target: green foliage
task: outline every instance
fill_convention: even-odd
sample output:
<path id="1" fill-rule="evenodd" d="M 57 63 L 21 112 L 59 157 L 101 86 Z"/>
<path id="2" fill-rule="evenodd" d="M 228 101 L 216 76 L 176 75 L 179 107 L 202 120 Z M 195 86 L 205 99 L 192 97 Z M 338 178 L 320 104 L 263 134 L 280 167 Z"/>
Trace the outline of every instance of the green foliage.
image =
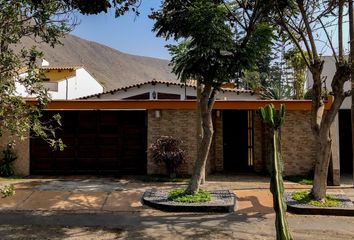
<path id="1" fill-rule="evenodd" d="M 173 72 L 183 81 L 190 79 L 198 79 L 204 84 L 206 83 L 216 87 L 220 87 L 221 83 L 226 82 L 235 76 L 235 70 L 232 69 L 234 65 L 232 59 L 232 53 L 234 49 L 233 34 L 230 25 L 227 24 L 227 9 L 221 4 L 216 4 L 212 1 L 193 0 L 191 4 L 177 1 L 165 1 L 163 5 L 163 10 L 159 12 L 155 12 L 151 17 L 156 20 L 153 30 L 157 32 L 157 36 L 161 36 L 167 38 L 174 37 L 176 40 L 181 37 L 187 39 L 177 46 L 169 45 L 168 47 L 170 52 L 173 56 L 171 62 L 173 66 Z M 169 9 L 168 15 L 165 16 L 167 9 Z"/>
<path id="2" fill-rule="evenodd" d="M 255 92 L 260 92 L 261 88 L 262 88 L 261 79 L 261 75 L 259 72 L 255 71 L 245 71 L 243 74 L 243 78 L 242 80 L 244 87 L 251 90 Z"/>
<path id="3" fill-rule="evenodd" d="M 171 63 L 173 67 L 173 72 L 183 81 L 191 79 L 200 82 L 200 94 L 198 94 L 198 112 L 201 118 L 202 131 L 198 149 L 198 155 L 190 182 L 187 189 L 190 193 L 198 191 L 202 179 L 205 163 L 207 159 L 212 139 L 212 123 L 211 114 L 217 93 L 223 83 L 233 81 L 242 71 L 253 67 L 257 58 L 265 47 L 271 45 L 272 35 L 271 27 L 262 21 L 266 13 L 266 1 L 244 1 L 246 8 L 238 3 L 229 4 L 223 1 L 205 0 L 177 1 L 173 0 L 165 0 L 159 10 L 153 12 L 150 16 L 155 22 L 153 30 L 157 35 L 166 39 L 172 38 L 181 42 L 176 46 L 168 46 L 172 56 Z M 240 21 L 237 15 L 243 16 Z"/>
<path id="4" fill-rule="evenodd" d="M 166 166 L 168 172 L 171 177 L 175 175 L 180 164 L 184 163 L 186 159 L 186 155 L 185 151 L 180 148 L 182 141 L 178 139 L 171 136 L 162 136 L 157 138 L 155 142 L 151 144 L 149 150 L 152 156 L 153 160 L 159 164 L 164 163 Z"/>
<path id="5" fill-rule="evenodd" d="M 300 191 L 296 192 L 293 192 L 292 195 L 292 199 L 302 204 L 306 204 L 318 207 L 336 207 L 342 204 L 342 201 L 328 194 L 326 194 L 326 197 L 324 202 L 314 200 L 311 194 L 310 195 L 310 191 Z"/>
<path id="6" fill-rule="evenodd" d="M 5 185 L 1 190 L 0 188 L 1 195 L 2 193 L 2 198 L 5 198 L 11 196 L 15 194 L 14 185 L 10 184 L 11 185 Z"/>
<path id="7" fill-rule="evenodd" d="M 26 138 L 29 132 L 33 134 L 33 137 L 39 137 L 45 140 L 55 149 L 63 149 L 65 146 L 61 140 L 56 137 L 55 130 L 60 124 L 60 119 L 57 115 L 51 120 L 43 123 L 41 119 L 42 116 L 41 111 L 50 100 L 47 90 L 43 85 L 44 74 L 36 67 L 37 59 L 44 55 L 34 47 L 25 48 L 21 48 L 21 42 L 29 37 L 37 41 L 46 43 L 53 47 L 60 44 L 60 39 L 66 35 L 76 24 L 74 15 L 77 10 L 84 14 L 96 14 L 103 11 L 106 12 L 110 8 L 115 8 L 117 17 L 129 10 L 136 12 L 138 14 L 137 8 L 141 0 L 95 0 L 91 1 L 79 0 L 47 0 L 43 1 L 35 0 L 18 0 L 16 1 L 0 1 L 0 8 L 0 107 L 0 138 L 5 131 L 22 139 Z M 23 86 L 29 95 L 36 98 L 37 104 L 28 105 L 24 100 L 16 91 L 16 84 Z"/>
<path id="8" fill-rule="evenodd" d="M 198 203 L 207 202 L 211 200 L 211 196 L 210 192 L 203 190 L 200 189 L 197 193 L 191 195 L 186 193 L 186 190 L 184 189 L 173 189 L 175 190 L 171 190 L 168 195 L 168 200 L 178 202 L 194 203 Z"/>
<path id="9" fill-rule="evenodd" d="M 75 24 L 72 20 L 73 8 L 72 3 L 77 1 L 56 1 L 52 0 L 40 1 L 34 1 L 21 0 L 17 1 L 1 1 L 0 6 L 0 43 L 1 41 L 0 53 L 0 138 L 4 131 L 21 139 L 25 139 L 30 131 L 33 135 L 42 138 L 55 148 L 63 148 L 63 144 L 61 140 L 56 138 L 54 131 L 60 120 L 58 117 L 50 122 L 43 123 L 41 120 L 41 111 L 50 99 L 47 90 L 42 83 L 44 78 L 43 73 L 36 67 L 37 59 L 44 55 L 34 47 L 26 48 L 21 48 L 21 42 L 26 38 L 30 37 L 39 42 L 45 42 L 53 47 L 60 43 L 60 38 L 70 31 Z M 29 95 L 36 98 L 37 102 L 34 104 L 27 104 L 24 100 L 16 91 L 16 84 L 21 85 Z"/>
<path id="10" fill-rule="evenodd" d="M 306 62 L 298 49 L 299 48 L 292 48 L 285 53 L 284 57 L 290 67 L 293 69 L 294 73 L 294 83 L 295 97 L 296 99 L 300 99 L 304 98 L 304 92 L 305 74 L 307 67 Z M 304 55 L 308 60 L 308 54 L 305 51 Z"/>
<path id="11" fill-rule="evenodd" d="M 14 162 L 17 158 L 17 157 L 13 149 L 13 148 L 12 144 L 7 144 L 7 146 L 3 149 L 0 164 L 0 176 L 7 177 L 14 175 L 14 171 L 12 167 L 12 162 Z"/>
<path id="12" fill-rule="evenodd" d="M 262 92 L 261 90 L 260 98 L 264 100 L 277 100 L 290 99 L 292 98 L 291 91 L 292 93 L 292 89 L 289 86 L 281 84 L 281 82 L 271 82 L 268 86 L 264 87 L 262 87 Z"/>
<path id="13" fill-rule="evenodd" d="M 260 18 L 252 21 L 253 26 L 249 26 L 249 31 L 240 30 L 240 24 L 233 22 L 230 25 L 230 7 L 238 11 L 242 11 L 241 6 L 228 6 L 219 1 L 206 0 L 178 1 L 166 0 L 162 5 L 161 10 L 153 12 L 150 17 L 156 21 L 153 31 L 157 32 L 157 36 L 163 37 L 167 39 L 174 38 L 175 40 L 184 39 L 178 46 L 169 45 L 168 47 L 173 57 L 171 63 L 173 67 L 173 72 L 183 81 L 190 79 L 195 79 L 200 80 L 202 84 L 208 84 L 218 89 L 223 82 L 228 82 L 236 78 L 241 70 L 253 68 L 257 60 L 262 55 L 261 53 L 270 46 L 273 35 L 271 27 L 267 24 L 260 22 L 262 9 L 257 10 Z"/>

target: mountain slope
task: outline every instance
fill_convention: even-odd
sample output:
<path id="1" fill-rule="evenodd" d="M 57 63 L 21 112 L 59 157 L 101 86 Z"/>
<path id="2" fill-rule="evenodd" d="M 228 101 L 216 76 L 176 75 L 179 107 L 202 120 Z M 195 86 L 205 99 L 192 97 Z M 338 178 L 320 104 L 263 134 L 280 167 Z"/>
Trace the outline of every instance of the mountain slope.
<path id="1" fill-rule="evenodd" d="M 105 90 L 109 90 L 122 87 L 153 80 L 153 79 L 167 81 L 176 81 L 176 76 L 170 72 L 172 67 L 168 66 L 169 61 L 154 58 L 138 56 L 127 54 L 97 43 L 85 40 L 72 35 L 68 35 L 62 40 L 63 46 L 59 45 L 52 49 L 49 45 L 35 43 L 32 39 L 26 38 L 19 47 L 25 46 L 28 47 L 36 45 L 38 49 L 44 52 L 44 57 L 52 66 L 65 65 L 83 65 L 100 83 L 104 85 Z"/>

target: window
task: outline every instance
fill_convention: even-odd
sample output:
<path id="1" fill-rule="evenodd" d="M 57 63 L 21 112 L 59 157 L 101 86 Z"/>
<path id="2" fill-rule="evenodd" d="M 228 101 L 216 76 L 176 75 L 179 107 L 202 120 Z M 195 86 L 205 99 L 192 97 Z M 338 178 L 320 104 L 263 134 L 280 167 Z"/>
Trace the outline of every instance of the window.
<path id="1" fill-rule="evenodd" d="M 58 83 L 56 82 L 45 82 L 43 83 L 44 87 L 48 89 L 48 91 L 58 92 Z"/>
<path id="2" fill-rule="evenodd" d="M 254 137 L 253 126 L 253 122 L 254 112 L 252 111 L 248 111 L 248 166 L 253 166 L 254 164 L 254 144 Z"/>

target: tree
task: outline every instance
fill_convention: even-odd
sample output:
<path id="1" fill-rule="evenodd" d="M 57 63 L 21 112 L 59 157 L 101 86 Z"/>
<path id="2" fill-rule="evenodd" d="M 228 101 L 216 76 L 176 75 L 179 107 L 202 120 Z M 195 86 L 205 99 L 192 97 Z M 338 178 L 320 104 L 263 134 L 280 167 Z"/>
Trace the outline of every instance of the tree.
<path id="1" fill-rule="evenodd" d="M 201 86 L 199 105 L 203 132 L 199 144 L 199 153 L 195 162 L 192 176 L 186 191 L 190 194 L 196 193 L 199 189 L 208 156 L 213 134 L 212 110 L 218 91 L 223 83 L 235 79 L 241 70 L 253 67 L 260 52 L 271 44 L 272 30 L 267 23 L 262 22 L 263 18 L 267 12 L 267 6 L 265 1 L 240 1 L 230 4 L 223 1 L 207 0 L 175 1 L 167 0 L 162 3 L 161 9 L 152 13 L 150 17 L 156 21 L 153 30 L 160 36 L 168 39 L 183 40 L 178 46 L 168 46 L 173 57 L 171 62 L 173 66 L 173 70 L 182 81 L 193 79 L 199 81 Z M 243 11 L 242 6 L 245 6 L 247 10 Z"/>
<path id="2" fill-rule="evenodd" d="M 266 100 L 278 100 L 291 99 L 292 97 L 291 91 L 292 89 L 288 86 L 279 81 L 273 81 L 269 83 L 268 86 L 262 88 L 262 91 L 260 95 L 260 98 Z"/>
<path id="3" fill-rule="evenodd" d="M 305 62 L 300 52 L 297 48 L 293 48 L 288 50 L 285 54 L 285 59 L 294 72 L 294 98 L 297 99 L 303 99 L 305 94 L 304 92 L 305 74 L 307 67 Z M 306 57 L 308 53 L 304 52 L 304 56 Z"/>
<path id="4" fill-rule="evenodd" d="M 0 2 L 0 138 L 5 131 L 22 139 L 31 131 L 35 136 L 40 137 L 47 141 L 54 148 L 63 148 L 64 145 L 60 139 L 56 139 L 55 132 L 55 122 L 60 123 L 60 116 L 56 115 L 50 122 L 43 123 L 41 119 L 41 112 L 50 99 L 47 92 L 42 83 L 43 75 L 36 65 L 37 59 L 44 55 L 35 49 L 35 47 L 19 49 L 18 45 L 27 37 L 33 38 L 38 42 L 44 42 L 49 44 L 53 47 L 60 43 L 60 39 L 66 35 L 76 24 L 74 15 L 76 11 L 86 14 L 93 14 L 105 11 L 109 8 L 115 7 L 117 17 L 128 10 L 137 11 L 136 4 L 140 1 L 136 0 L 117 0 L 113 1 L 101 0 L 88 1 L 78 0 L 46 0 L 42 1 L 36 0 L 8 0 Z M 37 100 L 37 104 L 33 105 L 29 105 L 20 97 L 16 91 L 16 84 L 22 85 L 30 95 L 35 96 Z"/>
<path id="5" fill-rule="evenodd" d="M 316 200 L 324 201 L 327 185 L 327 178 L 331 152 L 331 143 L 330 128 L 341 105 L 345 98 L 351 94 L 350 92 L 345 92 L 343 88 L 344 83 L 349 80 L 350 72 L 350 66 L 344 57 L 343 42 L 343 32 L 344 0 L 335 1 L 319 0 L 280 0 L 275 2 L 275 11 L 277 15 L 276 22 L 288 35 L 291 41 L 299 51 L 304 62 L 312 74 L 313 79 L 312 94 L 311 126 L 316 142 L 316 146 L 318 150 L 316 157 L 314 181 L 311 194 Z M 336 70 L 331 84 L 334 100 L 332 105 L 329 110 L 324 111 L 324 100 L 322 97 L 323 84 L 322 79 L 323 61 L 320 56 L 318 49 L 323 41 L 319 36 L 325 36 L 327 39 L 325 46 L 329 46 L 332 51 L 336 61 Z M 329 32 L 337 29 L 338 41 L 338 48 L 335 48 Z M 336 24 L 338 28 L 333 29 Z"/>
<path id="6" fill-rule="evenodd" d="M 59 39 L 70 30 L 69 23 L 66 19 L 69 15 L 70 7 L 62 2 L 52 1 L 1 1 L 0 6 L 0 80 L 0 137 L 5 130 L 21 138 L 25 137 L 29 130 L 33 131 L 35 135 L 42 137 L 54 147 L 63 147 L 62 141 L 56 139 L 53 127 L 49 125 L 45 125 L 40 121 L 41 111 L 49 99 L 47 91 L 42 84 L 42 76 L 41 72 L 37 70 L 36 61 L 42 54 L 33 47 L 29 49 L 23 48 L 18 50 L 16 47 L 24 37 L 30 37 L 34 38 L 38 41 L 42 41 L 48 43 L 53 46 L 59 43 Z M 16 84 L 20 84 L 25 87 L 27 92 L 37 98 L 38 104 L 29 106 L 16 92 Z M 27 73 L 23 76 L 19 76 L 23 71 Z M 55 120 L 59 122 L 59 117 L 55 115 Z M 58 18 L 53 20 L 54 16 Z"/>

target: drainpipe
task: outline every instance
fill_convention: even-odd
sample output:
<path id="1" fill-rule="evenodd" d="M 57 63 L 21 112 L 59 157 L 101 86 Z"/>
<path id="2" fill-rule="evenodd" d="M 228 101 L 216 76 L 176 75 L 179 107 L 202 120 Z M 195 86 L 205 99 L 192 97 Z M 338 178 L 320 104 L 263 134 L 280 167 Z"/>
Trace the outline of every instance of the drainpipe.
<path id="1" fill-rule="evenodd" d="M 67 77 L 65 77 L 66 85 L 66 100 L 68 100 L 68 89 L 69 89 L 68 85 L 68 81 Z"/>

